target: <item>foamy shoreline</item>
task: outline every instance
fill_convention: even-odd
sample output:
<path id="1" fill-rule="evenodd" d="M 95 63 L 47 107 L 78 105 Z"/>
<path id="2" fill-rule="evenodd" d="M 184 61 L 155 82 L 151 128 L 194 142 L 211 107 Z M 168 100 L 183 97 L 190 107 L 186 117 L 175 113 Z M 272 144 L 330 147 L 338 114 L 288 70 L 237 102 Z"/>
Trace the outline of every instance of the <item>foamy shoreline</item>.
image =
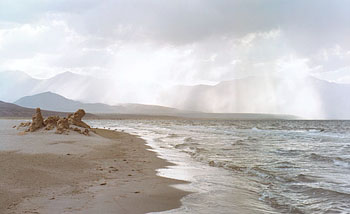
<path id="1" fill-rule="evenodd" d="M 22 213 L 27 212 L 50 213 L 143 213 L 169 210 L 181 206 L 180 199 L 188 193 L 174 188 L 169 185 L 184 183 L 180 181 L 156 176 L 156 170 L 171 164 L 159 158 L 154 152 L 150 151 L 144 140 L 130 134 L 100 129 L 96 130 L 98 135 L 83 136 L 73 132 L 69 135 L 58 135 L 53 133 L 41 132 L 18 135 L 18 131 L 10 127 L 18 124 L 18 120 L 8 120 L 0 119 L 0 168 L 1 172 L 0 181 L 0 213 Z"/>

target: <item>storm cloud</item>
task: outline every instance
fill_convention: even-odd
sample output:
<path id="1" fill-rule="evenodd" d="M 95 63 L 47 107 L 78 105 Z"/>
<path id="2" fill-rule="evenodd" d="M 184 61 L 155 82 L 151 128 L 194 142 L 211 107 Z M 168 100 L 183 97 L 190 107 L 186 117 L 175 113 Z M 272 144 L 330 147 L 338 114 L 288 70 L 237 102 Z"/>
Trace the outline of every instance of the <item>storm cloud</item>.
<path id="1" fill-rule="evenodd" d="M 128 93 L 128 83 L 139 86 L 143 93 L 154 93 L 156 87 L 160 89 L 179 84 L 196 84 L 205 83 L 214 84 L 222 81 L 245 77 L 262 75 L 301 76 L 313 75 L 323 79 L 345 83 L 350 81 L 350 2 L 346 0 L 327 1 L 323 0 L 264 0 L 178 0 L 174 1 L 156 0 L 108 0 L 104 1 L 82 0 L 71 1 L 67 0 L 30 0 L 26 1 L 12 0 L 1 0 L 0 5 L 0 70 L 21 70 L 35 77 L 44 78 L 67 71 L 113 79 Z M 140 101 L 131 97 L 129 101 Z"/>

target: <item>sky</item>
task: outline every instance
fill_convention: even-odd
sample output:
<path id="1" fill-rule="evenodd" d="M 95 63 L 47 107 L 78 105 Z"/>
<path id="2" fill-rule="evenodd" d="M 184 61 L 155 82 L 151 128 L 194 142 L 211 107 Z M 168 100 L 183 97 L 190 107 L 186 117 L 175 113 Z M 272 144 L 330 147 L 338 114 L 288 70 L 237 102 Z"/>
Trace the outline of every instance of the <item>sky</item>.
<path id="1" fill-rule="evenodd" d="M 65 71 L 111 79 L 123 84 L 123 90 L 128 90 L 127 85 L 138 86 L 144 92 L 153 93 L 154 88 L 166 88 L 173 85 L 214 84 L 222 81 L 251 76 L 280 76 L 290 78 L 298 78 L 310 75 L 333 82 L 350 83 L 350 1 L 343 0 L 228 0 L 98 0 L 0 0 L 0 70 L 16 70 L 23 71 L 36 78 L 48 78 Z"/>

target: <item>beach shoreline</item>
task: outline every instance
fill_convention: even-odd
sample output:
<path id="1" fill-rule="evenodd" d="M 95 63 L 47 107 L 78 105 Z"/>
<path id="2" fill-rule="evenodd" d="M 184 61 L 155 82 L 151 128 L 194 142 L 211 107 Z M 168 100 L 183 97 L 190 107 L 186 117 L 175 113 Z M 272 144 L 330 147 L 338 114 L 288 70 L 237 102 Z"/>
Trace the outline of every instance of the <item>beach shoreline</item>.
<path id="1" fill-rule="evenodd" d="M 11 127 L 19 121 L 13 120 L 0 120 L 0 168 L 1 172 L 0 181 L 0 213 L 140 213 L 157 212 L 174 209 L 181 206 L 180 200 L 189 193 L 172 187 L 186 182 L 158 176 L 156 170 L 172 164 L 159 158 L 155 152 L 151 151 L 144 140 L 134 135 L 103 129 L 95 129 L 96 133 L 91 136 L 84 136 L 72 132 L 68 135 L 59 135 L 48 132 L 43 132 L 22 134 Z"/>

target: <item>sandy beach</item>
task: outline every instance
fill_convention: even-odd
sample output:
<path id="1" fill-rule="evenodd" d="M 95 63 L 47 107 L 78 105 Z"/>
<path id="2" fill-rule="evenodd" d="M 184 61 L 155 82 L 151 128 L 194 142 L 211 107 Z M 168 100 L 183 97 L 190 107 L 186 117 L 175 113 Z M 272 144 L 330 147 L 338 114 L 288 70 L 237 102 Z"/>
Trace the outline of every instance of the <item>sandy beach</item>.
<path id="1" fill-rule="evenodd" d="M 171 186 L 185 182 L 160 177 L 156 175 L 156 169 L 172 165 L 161 159 L 145 145 L 145 141 L 136 136 L 125 133 L 108 130 L 96 129 L 96 134 L 92 133 L 89 137 L 72 132 L 68 135 L 59 135 L 52 132 L 43 132 L 27 133 L 21 132 L 12 127 L 19 124 L 20 120 L 8 120 L 0 119 L 0 126 L 0 213 L 128 213 L 136 214 L 168 210 L 181 206 L 180 199 L 189 193 L 177 189 Z"/>

